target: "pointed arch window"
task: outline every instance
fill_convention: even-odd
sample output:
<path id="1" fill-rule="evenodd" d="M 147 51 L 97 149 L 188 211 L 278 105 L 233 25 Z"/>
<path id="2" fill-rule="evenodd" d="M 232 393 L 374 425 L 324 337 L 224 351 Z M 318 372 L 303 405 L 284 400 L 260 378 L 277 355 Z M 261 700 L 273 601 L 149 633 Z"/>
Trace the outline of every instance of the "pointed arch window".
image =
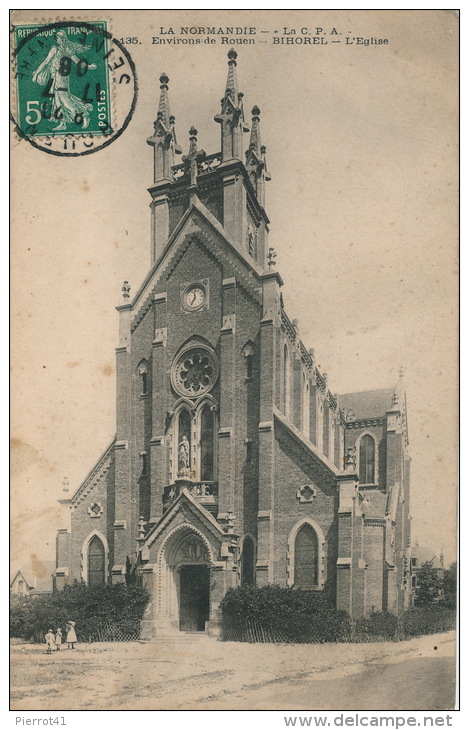
<path id="1" fill-rule="evenodd" d="M 186 408 L 182 408 L 178 417 L 178 436 L 177 440 L 178 446 L 178 476 L 189 476 L 191 468 L 191 416 L 189 412 Z"/>
<path id="2" fill-rule="evenodd" d="M 375 480 L 375 439 L 369 434 L 364 434 L 360 440 L 359 455 L 359 482 L 362 484 L 374 484 Z"/>
<path id="3" fill-rule="evenodd" d="M 213 481 L 214 479 L 214 412 L 212 406 L 205 405 L 201 411 L 200 422 L 200 476 L 201 480 Z"/>
<path id="4" fill-rule="evenodd" d="M 254 562 L 255 558 L 254 541 L 250 536 L 246 536 L 243 542 L 243 547 L 241 565 L 241 581 L 242 585 L 254 585 L 255 581 L 255 569 Z"/>
<path id="5" fill-rule="evenodd" d="M 334 463 L 335 455 L 335 432 L 336 426 L 335 415 L 331 410 L 330 415 L 330 423 L 329 446 L 329 453 L 328 455 L 330 460 Z"/>
<path id="6" fill-rule="evenodd" d="M 283 350 L 283 410 L 285 415 L 289 417 L 290 407 L 290 365 L 288 348 L 285 343 Z"/>
<path id="7" fill-rule="evenodd" d="M 101 585 L 105 583 L 105 550 L 104 545 L 100 538 L 95 534 L 90 541 L 88 547 L 88 586 Z"/>
<path id="8" fill-rule="evenodd" d="M 144 358 L 139 364 L 137 370 L 138 374 L 140 378 L 141 395 L 148 395 L 149 379 L 149 366 L 147 361 Z"/>
<path id="9" fill-rule="evenodd" d="M 303 387 L 302 410 L 302 428 L 303 432 L 308 439 L 310 438 L 310 391 L 309 384 L 306 377 L 303 372 Z"/>
<path id="10" fill-rule="evenodd" d="M 310 524 L 304 524 L 299 530 L 295 538 L 294 583 L 295 587 L 304 590 L 311 590 L 317 587 L 318 583 L 318 540 L 317 535 L 313 528 Z"/>
<path id="11" fill-rule="evenodd" d="M 323 441 L 324 419 L 324 411 L 322 402 L 318 397 L 317 404 L 317 430 L 316 443 L 318 448 L 322 453 L 323 447 Z"/>
<path id="12" fill-rule="evenodd" d="M 252 345 L 249 343 L 244 346 L 243 351 L 242 350 L 245 360 L 245 377 L 247 381 L 252 380 L 253 374 L 253 367 L 254 349 Z"/>

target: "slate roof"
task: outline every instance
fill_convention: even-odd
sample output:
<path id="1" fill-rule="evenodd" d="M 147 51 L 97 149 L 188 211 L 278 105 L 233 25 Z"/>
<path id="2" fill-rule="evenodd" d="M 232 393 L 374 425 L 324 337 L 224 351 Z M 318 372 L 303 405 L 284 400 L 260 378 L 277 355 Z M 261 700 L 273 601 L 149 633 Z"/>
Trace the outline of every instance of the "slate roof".
<path id="1" fill-rule="evenodd" d="M 384 416 L 386 412 L 391 409 L 393 396 L 395 391 L 394 388 L 381 389 L 344 394 L 339 395 L 339 401 L 340 407 L 344 412 L 346 420 L 362 420 L 370 418 L 376 418 Z"/>

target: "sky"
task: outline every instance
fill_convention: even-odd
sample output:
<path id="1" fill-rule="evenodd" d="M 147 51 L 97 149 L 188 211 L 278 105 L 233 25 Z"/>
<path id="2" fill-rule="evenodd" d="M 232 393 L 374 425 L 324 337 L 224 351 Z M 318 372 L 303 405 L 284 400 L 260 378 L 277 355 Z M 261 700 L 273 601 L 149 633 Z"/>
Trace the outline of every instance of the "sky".
<path id="1" fill-rule="evenodd" d="M 227 45 L 220 43 L 192 46 L 152 43 L 153 37 L 163 38 L 159 28 L 187 26 L 256 26 L 256 45 L 237 45 L 239 88 L 244 92 L 247 121 L 254 103 L 261 108 L 261 132 L 271 178 L 266 191 L 266 210 L 271 222 L 269 244 L 277 250 L 277 269 L 284 280 L 283 295 L 288 315 L 299 320 L 300 336 L 307 347 L 315 347 L 318 368 L 327 373 L 330 390 L 339 393 L 393 386 L 403 366 L 407 393 L 412 480 L 412 539 L 444 553 L 448 565 L 456 556 L 457 462 L 457 273 L 458 193 L 457 20 L 451 11 L 284 11 L 265 13 L 241 11 L 109 11 L 115 38 L 138 37 L 138 43 L 126 46 L 135 62 L 139 85 L 137 108 L 127 130 L 107 148 L 81 158 L 53 157 L 12 136 L 12 525 L 12 566 L 19 567 L 34 553 L 46 561 L 55 555 L 55 530 L 67 521 L 56 500 L 62 498 L 65 475 L 72 495 L 115 435 L 115 353 L 122 282 L 128 279 L 135 294 L 150 265 L 150 198 L 147 189 L 152 182 L 152 149 L 145 143 L 153 130 L 159 94 L 159 74 L 166 72 L 179 143 L 187 153 L 189 127 L 197 126 L 199 147 L 210 153 L 220 150 L 219 127 L 213 120 L 225 87 Z M 328 45 L 285 45 L 272 42 L 285 28 L 314 34 L 321 26 Z M 333 39 L 346 37 L 387 38 L 388 45 L 331 44 Z M 29 19 L 26 11 L 19 11 L 18 20 Z"/>

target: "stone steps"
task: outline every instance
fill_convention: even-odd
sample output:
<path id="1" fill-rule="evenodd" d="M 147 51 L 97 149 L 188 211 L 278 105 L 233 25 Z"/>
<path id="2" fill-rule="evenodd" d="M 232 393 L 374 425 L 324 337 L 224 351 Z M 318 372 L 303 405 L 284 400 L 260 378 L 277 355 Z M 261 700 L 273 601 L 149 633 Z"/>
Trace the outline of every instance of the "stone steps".
<path id="1" fill-rule="evenodd" d="M 170 632 L 166 633 L 161 633 L 145 641 L 149 643 L 170 644 L 197 644 L 213 642 L 218 639 L 215 637 L 210 637 L 207 633 L 201 632 Z"/>

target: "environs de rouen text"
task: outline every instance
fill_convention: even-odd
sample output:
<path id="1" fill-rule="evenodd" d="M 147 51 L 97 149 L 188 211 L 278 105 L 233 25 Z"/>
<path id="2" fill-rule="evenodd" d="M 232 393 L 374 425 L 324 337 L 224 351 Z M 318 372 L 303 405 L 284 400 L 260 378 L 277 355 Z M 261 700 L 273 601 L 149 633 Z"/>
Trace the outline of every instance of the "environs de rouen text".
<path id="1" fill-rule="evenodd" d="M 310 46 L 336 44 L 351 46 L 373 46 L 388 45 L 389 38 L 367 37 L 353 34 L 351 30 L 342 31 L 337 28 L 309 27 L 300 27 L 296 28 L 284 27 L 277 29 L 260 29 L 248 26 L 183 26 L 179 27 L 165 26 L 160 26 L 158 35 L 152 37 L 152 44 L 160 45 L 167 44 L 171 45 L 184 44 L 212 44 L 219 43 L 227 45 L 269 43 L 275 45 L 299 45 Z"/>

